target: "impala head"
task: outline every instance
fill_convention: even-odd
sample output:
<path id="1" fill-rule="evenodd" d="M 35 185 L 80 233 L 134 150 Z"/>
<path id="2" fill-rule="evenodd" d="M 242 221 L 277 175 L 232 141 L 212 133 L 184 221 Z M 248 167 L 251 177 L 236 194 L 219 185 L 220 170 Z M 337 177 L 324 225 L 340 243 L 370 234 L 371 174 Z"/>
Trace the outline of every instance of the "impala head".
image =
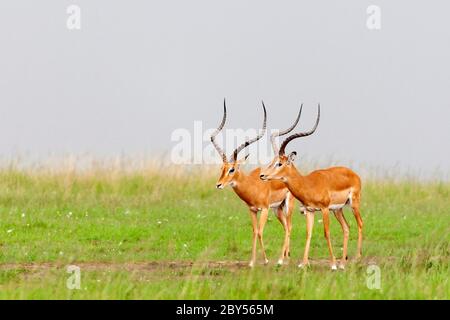
<path id="1" fill-rule="evenodd" d="M 295 160 L 297 154 L 295 151 L 287 155 L 277 155 L 272 161 L 266 168 L 262 169 L 260 176 L 261 180 L 267 181 L 270 180 L 279 180 L 286 181 L 286 176 L 288 175 L 288 171 L 292 166 Z"/>
<path id="2" fill-rule="evenodd" d="M 240 166 L 245 163 L 248 158 L 249 155 L 247 155 L 242 159 L 238 160 L 234 162 L 229 162 L 223 163 L 220 176 L 216 184 L 216 188 L 218 189 L 222 189 L 229 185 L 229 186 L 234 187 L 236 186 L 236 179 L 239 174 L 240 170 Z"/>
<path id="3" fill-rule="evenodd" d="M 241 144 L 233 153 L 229 160 L 227 158 L 225 152 L 221 149 L 215 140 L 215 138 L 219 132 L 223 129 L 226 121 L 226 105 L 224 99 L 224 113 L 223 118 L 221 123 L 215 132 L 211 136 L 211 141 L 214 146 L 219 154 L 222 158 L 223 164 L 222 163 L 221 173 L 216 185 L 216 189 L 222 189 L 229 185 L 233 187 L 236 186 L 236 181 L 239 175 L 241 165 L 245 163 L 249 155 L 246 155 L 243 159 L 238 160 L 238 156 L 239 152 L 246 148 L 251 144 L 261 139 L 265 132 L 266 128 L 266 121 L 267 119 L 266 110 L 263 102 L 264 119 L 263 126 L 261 131 L 258 136 Z"/>
<path id="4" fill-rule="evenodd" d="M 304 137 L 308 136 L 313 134 L 317 128 L 320 118 L 320 103 L 318 106 L 318 112 L 316 122 L 314 126 L 310 131 L 293 134 L 284 140 L 277 154 L 269 165 L 261 171 L 260 178 L 265 181 L 270 180 L 279 180 L 286 181 L 287 177 L 289 174 L 289 170 L 293 167 L 295 159 L 298 154 L 294 151 L 287 155 L 285 153 L 285 149 L 289 142 L 297 138 Z M 299 114 L 296 121 L 291 129 L 297 124 L 301 114 L 302 106 L 301 106 Z"/>

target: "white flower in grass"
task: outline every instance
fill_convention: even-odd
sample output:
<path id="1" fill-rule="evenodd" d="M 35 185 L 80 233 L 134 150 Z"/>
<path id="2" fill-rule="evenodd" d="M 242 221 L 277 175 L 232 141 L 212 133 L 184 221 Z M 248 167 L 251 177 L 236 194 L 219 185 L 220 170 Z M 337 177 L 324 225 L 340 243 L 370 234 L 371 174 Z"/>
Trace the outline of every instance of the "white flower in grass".
<path id="1" fill-rule="evenodd" d="M 322 223 L 322 221 L 324 220 L 320 219 L 319 218 L 318 223 Z"/>
<path id="2" fill-rule="evenodd" d="M 7 233 L 12 233 L 14 229 L 9 229 L 8 228 Z"/>
<path id="3" fill-rule="evenodd" d="M 59 255 L 63 255 L 65 253 L 61 251 L 60 250 Z"/>
<path id="4" fill-rule="evenodd" d="M 22 213 L 21 216 L 23 219 L 25 217 L 25 213 Z"/>

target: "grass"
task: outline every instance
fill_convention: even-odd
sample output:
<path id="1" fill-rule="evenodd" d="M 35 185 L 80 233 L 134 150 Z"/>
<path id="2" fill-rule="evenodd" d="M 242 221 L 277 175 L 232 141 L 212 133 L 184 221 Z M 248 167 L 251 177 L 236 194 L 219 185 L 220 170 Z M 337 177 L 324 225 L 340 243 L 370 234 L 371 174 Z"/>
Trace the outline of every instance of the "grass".
<path id="1" fill-rule="evenodd" d="M 298 270 L 295 266 L 302 252 L 304 244 L 305 220 L 295 212 L 290 265 L 276 268 L 273 264 L 278 258 L 282 242 L 282 227 L 272 214 L 265 231 L 266 249 L 272 264 L 252 269 L 224 266 L 207 266 L 208 261 L 245 261 L 249 259 L 251 246 L 251 227 L 246 207 L 231 190 L 218 191 L 214 190 L 217 168 L 206 169 L 154 167 L 130 172 L 119 169 L 98 168 L 81 172 L 71 169 L 53 170 L 19 170 L 12 167 L 0 171 L 0 299 L 449 299 L 450 209 L 450 182 L 363 180 L 362 215 L 365 223 L 364 256 L 369 257 L 361 262 L 351 262 L 345 271 L 331 272 L 325 264 L 313 265 L 309 270 Z M 313 260 L 328 259 L 328 253 L 319 214 L 317 214 L 310 256 Z M 81 265 L 81 290 L 68 290 L 66 284 L 69 275 L 65 267 L 70 264 Z M 368 263 L 378 265 L 381 271 L 381 290 L 372 290 L 366 286 Z M 336 256 L 340 255 L 342 236 L 338 222 L 332 219 L 331 232 Z M 350 257 L 356 252 L 356 225 L 348 209 L 345 214 L 351 226 Z M 171 267 L 167 261 L 194 262 L 192 267 Z M 160 262 L 156 267 L 145 267 L 149 262 Z"/>

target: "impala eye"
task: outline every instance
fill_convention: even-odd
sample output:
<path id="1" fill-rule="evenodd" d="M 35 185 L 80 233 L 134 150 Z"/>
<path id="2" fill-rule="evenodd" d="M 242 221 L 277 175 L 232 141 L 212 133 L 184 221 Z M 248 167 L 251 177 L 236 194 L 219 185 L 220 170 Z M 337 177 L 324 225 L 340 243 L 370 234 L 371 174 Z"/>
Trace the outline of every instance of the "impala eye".
<path id="1" fill-rule="evenodd" d="M 229 171 L 229 174 L 231 174 L 235 172 L 235 168 L 231 168 Z"/>
<path id="2" fill-rule="evenodd" d="M 277 167 L 281 167 L 282 166 L 282 162 L 281 164 L 280 162 L 276 164 Z"/>

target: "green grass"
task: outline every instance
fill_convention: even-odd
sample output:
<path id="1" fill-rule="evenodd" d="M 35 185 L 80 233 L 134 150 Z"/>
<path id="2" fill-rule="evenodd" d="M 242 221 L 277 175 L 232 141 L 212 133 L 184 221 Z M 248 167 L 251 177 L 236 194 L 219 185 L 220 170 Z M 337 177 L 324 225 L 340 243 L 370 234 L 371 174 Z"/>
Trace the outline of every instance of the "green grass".
<path id="1" fill-rule="evenodd" d="M 278 269 L 273 265 L 280 253 L 283 230 L 272 214 L 265 230 L 266 250 L 272 264 L 250 270 L 246 268 L 206 267 L 204 261 L 245 261 L 249 259 L 251 247 L 251 226 L 246 207 L 231 190 L 215 191 L 215 170 L 203 173 L 195 169 L 156 168 L 136 173 L 100 169 L 78 174 L 68 170 L 52 172 L 5 169 L 0 172 L 0 299 L 267 299 L 449 299 L 450 207 L 450 186 L 449 182 L 387 181 L 363 181 L 362 214 L 365 223 L 363 255 L 381 268 L 381 290 L 371 290 L 366 286 L 368 262 L 351 262 L 345 271 L 331 272 L 326 266 L 314 265 L 309 270 L 298 270 L 295 266 L 304 249 L 305 219 L 295 211 L 290 265 Z M 107 265 L 142 263 L 154 261 L 195 261 L 194 268 L 142 268 L 122 270 Z M 317 214 L 310 255 L 312 259 L 328 259 L 328 254 L 320 214 Z M 81 290 L 68 290 L 65 283 L 69 276 L 64 265 L 75 264 L 105 263 L 102 268 L 81 269 Z M 342 236 L 337 220 L 333 219 L 331 231 L 335 251 L 338 258 L 341 252 Z M 356 250 L 356 226 L 350 210 L 345 211 L 351 227 L 349 255 L 353 256 Z M 27 264 L 36 264 L 37 268 L 30 268 Z M 43 263 L 52 263 L 43 269 Z"/>

